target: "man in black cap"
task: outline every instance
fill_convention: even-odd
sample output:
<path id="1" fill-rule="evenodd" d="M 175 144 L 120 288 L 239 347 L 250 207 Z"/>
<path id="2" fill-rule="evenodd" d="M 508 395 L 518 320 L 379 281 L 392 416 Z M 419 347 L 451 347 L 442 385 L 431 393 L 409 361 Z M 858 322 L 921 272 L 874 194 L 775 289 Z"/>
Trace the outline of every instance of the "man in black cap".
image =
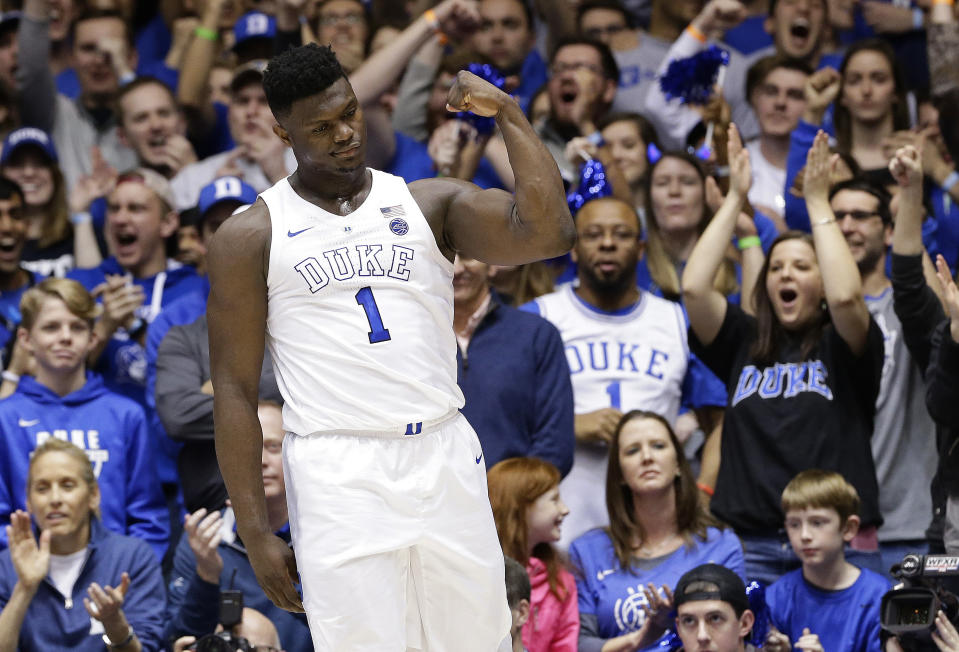
<path id="1" fill-rule="evenodd" d="M 746 648 L 745 638 L 752 628 L 756 616 L 750 610 L 744 582 L 736 573 L 726 567 L 715 564 L 703 564 L 685 573 L 680 579 L 675 589 L 673 602 L 677 613 L 676 621 L 677 631 L 686 652 L 744 652 Z"/>

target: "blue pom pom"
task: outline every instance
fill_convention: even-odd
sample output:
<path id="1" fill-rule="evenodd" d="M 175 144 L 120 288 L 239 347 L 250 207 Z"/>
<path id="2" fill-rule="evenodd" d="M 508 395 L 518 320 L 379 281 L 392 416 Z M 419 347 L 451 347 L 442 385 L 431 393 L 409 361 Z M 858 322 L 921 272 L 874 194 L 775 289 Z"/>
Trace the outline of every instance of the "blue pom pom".
<path id="1" fill-rule="evenodd" d="M 592 159 L 583 164 L 580 174 L 580 182 L 576 190 L 569 193 L 567 197 L 568 204 L 571 214 L 575 216 L 578 211 L 588 202 L 595 199 L 612 196 L 612 189 L 603 164 L 598 160 Z"/>
<path id="2" fill-rule="evenodd" d="M 505 76 L 496 68 L 488 64 L 471 63 L 467 66 L 467 70 L 502 90 L 505 84 Z M 492 133 L 495 127 L 495 120 L 490 117 L 478 116 L 469 112 L 456 112 L 455 118 L 466 122 L 472 125 L 476 130 L 478 134 L 484 136 Z"/>
<path id="3" fill-rule="evenodd" d="M 766 586 L 759 582 L 753 581 L 748 584 L 746 591 L 751 610 L 755 616 L 755 621 L 750 636 L 746 642 L 751 644 L 756 647 L 762 647 L 769 631 L 770 623 L 770 612 L 765 598 Z"/>
<path id="4" fill-rule="evenodd" d="M 668 100 L 678 99 L 685 104 L 705 104 L 712 94 L 720 67 L 729 64 L 729 52 L 714 45 L 690 57 L 672 60 L 669 64 L 665 73 L 660 79 L 660 88 Z"/>

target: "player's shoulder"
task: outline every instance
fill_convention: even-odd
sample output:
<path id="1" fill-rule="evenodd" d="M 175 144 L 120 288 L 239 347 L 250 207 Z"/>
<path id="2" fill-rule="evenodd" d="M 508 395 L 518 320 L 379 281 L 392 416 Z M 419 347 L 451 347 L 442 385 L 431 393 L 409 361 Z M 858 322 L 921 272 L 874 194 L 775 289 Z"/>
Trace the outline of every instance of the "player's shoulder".
<path id="1" fill-rule="evenodd" d="M 210 256 L 214 263 L 217 258 L 248 258 L 253 255 L 262 255 L 265 247 L 268 251 L 272 228 L 269 209 L 261 197 L 256 202 L 248 208 L 224 221 L 212 238 L 210 246 Z"/>

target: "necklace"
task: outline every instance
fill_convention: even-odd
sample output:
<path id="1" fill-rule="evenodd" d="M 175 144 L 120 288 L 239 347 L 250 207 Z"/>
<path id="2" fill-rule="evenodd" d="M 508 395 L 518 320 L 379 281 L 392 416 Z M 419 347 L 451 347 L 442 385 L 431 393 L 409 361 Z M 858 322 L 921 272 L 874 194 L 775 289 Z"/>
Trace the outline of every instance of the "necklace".
<path id="1" fill-rule="evenodd" d="M 636 556 L 646 558 L 654 558 L 668 552 L 675 550 L 675 544 L 681 541 L 681 537 L 676 532 L 658 542 L 654 543 L 648 541 L 641 545 L 634 545 L 633 549 Z"/>

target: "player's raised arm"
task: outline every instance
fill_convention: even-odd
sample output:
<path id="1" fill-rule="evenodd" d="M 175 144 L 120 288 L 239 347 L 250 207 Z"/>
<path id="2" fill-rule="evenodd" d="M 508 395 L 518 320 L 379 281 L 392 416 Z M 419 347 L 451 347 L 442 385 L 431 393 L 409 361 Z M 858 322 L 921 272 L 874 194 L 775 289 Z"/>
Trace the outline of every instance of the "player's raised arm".
<path id="1" fill-rule="evenodd" d="M 471 183 L 447 179 L 422 181 L 410 186 L 426 212 L 445 209 L 443 235 L 446 245 L 466 256 L 494 264 L 520 264 L 561 255 L 571 248 L 575 239 L 575 229 L 566 202 L 564 189 L 558 168 L 548 151 L 533 130 L 516 101 L 493 85 L 466 71 L 460 71 L 449 92 L 447 103 L 451 110 L 465 110 L 483 116 L 494 117 L 504 139 L 515 180 L 515 196 L 500 190 L 481 190 Z M 421 202 L 424 195 L 433 197 Z"/>
<path id="2" fill-rule="evenodd" d="M 291 578 L 296 576 L 292 550 L 270 530 L 262 477 L 262 431 L 257 414 L 258 386 L 263 361 L 267 307 L 266 274 L 270 243 L 270 223 L 268 210 L 261 200 L 252 207 L 226 221 L 213 238 L 207 258 L 211 287 L 207 308 L 212 380 L 214 391 L 215 440 L 218 462 L 236 515 L 238 532 L 245 545 L 258 580 L 267 595 L 277 606 L 292 611 L 303 611 Z"/>

